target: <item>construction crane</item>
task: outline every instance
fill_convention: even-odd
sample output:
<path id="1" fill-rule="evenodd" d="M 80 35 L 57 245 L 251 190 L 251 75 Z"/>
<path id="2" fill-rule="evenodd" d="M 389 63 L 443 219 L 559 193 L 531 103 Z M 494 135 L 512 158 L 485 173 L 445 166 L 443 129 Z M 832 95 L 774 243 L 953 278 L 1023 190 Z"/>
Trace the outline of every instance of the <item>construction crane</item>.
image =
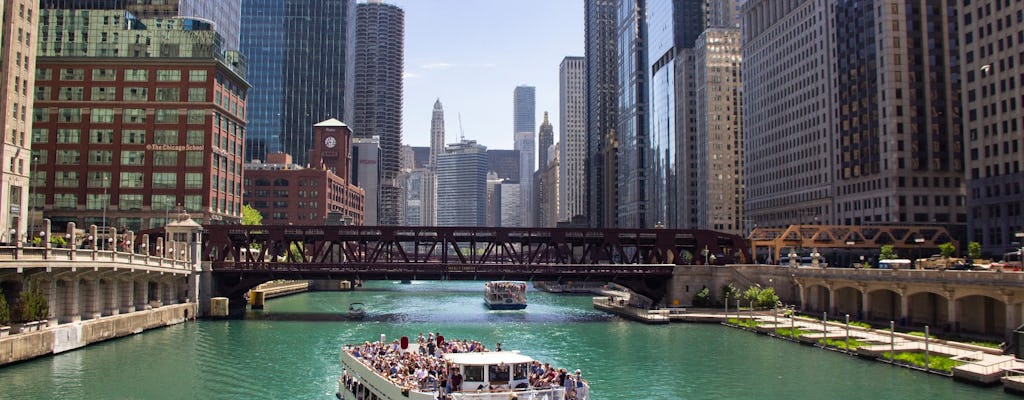
<path id="1" fill-rule="evenodd" d="M 464 141 L 464 134 L 461 116 L 461 112 L 457 112 L 458 116 L 460 132 L 460 142 Z"/>

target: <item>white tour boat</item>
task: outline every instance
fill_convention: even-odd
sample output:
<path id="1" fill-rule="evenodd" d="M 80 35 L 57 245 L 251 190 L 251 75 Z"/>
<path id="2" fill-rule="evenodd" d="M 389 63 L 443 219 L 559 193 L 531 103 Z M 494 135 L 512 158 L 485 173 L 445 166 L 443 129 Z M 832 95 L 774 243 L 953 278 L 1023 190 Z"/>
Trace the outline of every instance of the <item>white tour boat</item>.
<path id="1" fill-rule="evenodd" d="M 485 303 L 490 310 L 518 310 L 525 309 L 527 305 L 526 294 L 527 287 L 526 282 L 518 281 L 490 281 L 485 284 L 485 292 L 484 297 Z"/>
<path id="2" fill-rule="evenodd" d="M 516 351 L 465 351 L 465 343 L 480 343 L 463 341 L 448 342 L 442 337 L 433 342 L 408 343 L 407 338 L 389 343 L 382 341 L 343 346 L 341 357 L 343 372 L 338 381 L 337 398 L 343 400 L 509 400 L 561 400 L 566 399 L 589 400 L 589 384 L 582 378 L 580 370 L 573 372 L 552 368 Z M 426 348 L 436 352 L 432 356 Z"/>

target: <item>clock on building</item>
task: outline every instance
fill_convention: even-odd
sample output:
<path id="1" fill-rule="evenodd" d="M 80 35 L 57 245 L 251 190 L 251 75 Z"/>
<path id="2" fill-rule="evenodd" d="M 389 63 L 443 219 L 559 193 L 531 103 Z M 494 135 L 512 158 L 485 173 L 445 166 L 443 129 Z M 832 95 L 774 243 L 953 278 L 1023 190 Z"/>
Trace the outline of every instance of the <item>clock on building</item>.
<path id="1" fill-rule="evenodd" d="M 324 145 L 328 148 L 334 148 L 337 144 L 336 138 L 332 136 L 329 136 L 324 139 Z"/>

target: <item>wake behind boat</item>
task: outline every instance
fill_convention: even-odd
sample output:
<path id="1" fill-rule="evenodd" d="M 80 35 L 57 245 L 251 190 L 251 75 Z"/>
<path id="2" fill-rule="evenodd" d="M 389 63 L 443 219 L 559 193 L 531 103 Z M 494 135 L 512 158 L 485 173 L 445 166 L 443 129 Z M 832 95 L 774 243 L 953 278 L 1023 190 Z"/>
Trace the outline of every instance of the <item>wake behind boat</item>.
<path id="1" fill-rule="evenodd" d="M 525 309 L 527 305 L 526 294 L 527 286 L 525 282 L 519 281 L 490 281 L 485 284 L 485 292 L 484 297 L 485 303 L 490 310 L 516 310 Z"/>
<path id="2" fill-rule="evenodd" d="M 481 400 L 534 399 L 559 400 L 566 399 L 589 400 L 589 385 L 582 377 L 580 369 L 572 373 L 564 369 L 557 369 L 514 351 L 496 351 L 490 351 L 479 342 L 467 340 L 446 340 L 440 335 L 426 339 L 421 336 L 416 343 L 409 343 L 407 337 L 387 343 L 382 334 L 381 341 L 344 346 L 341 353 L 343 371 L 336 396 L 344 400 L 410 399 L 415 400 Z"/>

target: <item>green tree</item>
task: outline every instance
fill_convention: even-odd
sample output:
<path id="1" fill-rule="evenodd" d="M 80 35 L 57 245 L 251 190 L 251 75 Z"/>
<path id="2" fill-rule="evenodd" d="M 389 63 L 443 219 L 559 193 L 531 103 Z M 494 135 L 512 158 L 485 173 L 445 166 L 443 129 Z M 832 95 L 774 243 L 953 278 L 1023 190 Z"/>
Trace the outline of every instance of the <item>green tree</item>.
<path id="1" fill-rule="evenodd" d="M 775 293 L 775 289 L 772 287 L 767 287 L 769 288 L 764 288 L 758 293 L 757 302 L 760 308 L 771 308 L 775 307 L 779 300 L 779 296 Z"/>
<path id="2" fill-rule="evenodd" d="M 893 245 L 882 245 L 880 251 L 879 259 L 883 260 L 890 259 L 895 259 L 899 256 L 896 253 Z"/>
<path id="3" fill-rule="evenodd" d="M 19 299 L 20 322 L 26 322 L 37 321 L 47 319 L 49 312 L 47 301 L 41 290 L 37 288 L 33 290 L 26 290 L 21 292 Z"/>
<path id="4" fill-rule="evenodd" d="M 242 225 L 261 225 L 263 217 L 259 211 L 247 204 L 243 205 L 242 212 Z"/>
<path id="5" fill-rule="evenodd" d="M 6 325 L 10 320 L 11 315 L 9 306 L 3 293 L 0 289 L 0 325 Z"/>
<path id="6" fill-rule="evenodd" d="M 746 289 L 743 294 L 743 297 L 746 303 L 756 302 L 760 293 L 762 289 L 761 289 L 760 285 L 756 284 L 753 286 L 751 286 Z"/>
<path id="7" fill-rule="evenodd" d="M 949 242 L 938 245 L 938 248 L 942 257 L 947 258 L 951 257 L 956 251 L 956 247 L 952 243 Z"/>
<path id="8" fill-rule="evenodd" d="M 731 284 L 723 285 L 722 290 L 722 298 L 723 302 L 729 301 L 729 299 L 737 299 L 739 295 L 739 291 L 734 285 L 730 283 Z"/>
<path id="9" fill-rule="evenodd" d="M 970 242 L 968 245 L 968 253 L 970 257 L 976 260 L 981 258 L 981 247 L 980 243 L 976 242 Z"/>
<path id="10" fill-rule="evenodd" d="M 707 307 L 711 305 L 711 296 L 709 288 L 705 286 L 695 295 L 694 302 L 694 307 Z"/>

